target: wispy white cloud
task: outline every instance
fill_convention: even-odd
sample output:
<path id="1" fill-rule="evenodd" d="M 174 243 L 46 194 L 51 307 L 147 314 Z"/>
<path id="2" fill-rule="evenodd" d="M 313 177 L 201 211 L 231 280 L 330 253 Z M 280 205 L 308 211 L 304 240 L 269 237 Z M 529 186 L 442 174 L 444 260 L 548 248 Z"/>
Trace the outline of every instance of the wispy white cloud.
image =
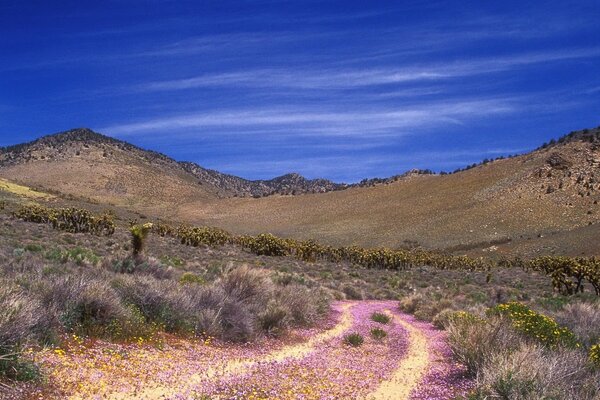
<path id="1" fill-rule="evenodd" d="M 459 77 L 507 71 L 533 64 L 546 63 L 587 58 L 600 57 L 600 47 L 573 49 L 545 52 L 539 52 L 457 62 L 425 66 L 393 67 L 342 69 L 300 70 L 294 68 L 262 69 L 211 74 L 204 74 L 189 78 L 149 82 L 134 86 L 131 90 L 140 92 L 178 90 L 206 87 L 224 87 L 228 86 L 266 88 L 280 87 L 299 89 L 342 89 L 411 82 L 433 81 Z"/>
<path id="2" fill-rule="evenodd" d="M 194 129 L 229 130 L 242 134 L 246 128 L 255 129 L 260 126 L 266 134 L 274 127 L 280 133 L 282 127 L 286 127 L 289 135 L 323 135 L 336 136 L 359 135 L 399 135 L 401 131 L 448 123 L 459 124 L 468 119 L 494 114 L 513 112 L 517 104 L 509 99 L 479 99 L 477 100 L 439 103 L 395 109 L 389 108 L 317 111 L 308 107 L 260 109 L 246 109 L 198 113 L 158 118 L 146 121 L 104 127 L 102 131 L 115 135 L 124 136 L 152 132 L 162 132 L 171 134 L 175 131 Z"/>

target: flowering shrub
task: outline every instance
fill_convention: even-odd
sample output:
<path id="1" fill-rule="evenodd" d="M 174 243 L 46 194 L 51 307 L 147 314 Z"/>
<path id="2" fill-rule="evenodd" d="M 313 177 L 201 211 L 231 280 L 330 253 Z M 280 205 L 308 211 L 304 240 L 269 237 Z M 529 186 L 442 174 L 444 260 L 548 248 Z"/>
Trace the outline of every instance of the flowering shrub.
<path id="1" fill-rule="evenodd" d="M 559 345 L 564 345 L 568 347 L 574 347 L 579 346 L 574 334 L 567 327 L 561 327 L 558 323 L 548 316 L 535 312 L 525 305 L 517 302 L 512 302 L 498 305 L 488 310 L 488 314 L 493 315 L 499 315 L 508 318 L 512 323 L 513 328 L 519 332 L 536 340 L 549 347 L 555 347 Z"/>

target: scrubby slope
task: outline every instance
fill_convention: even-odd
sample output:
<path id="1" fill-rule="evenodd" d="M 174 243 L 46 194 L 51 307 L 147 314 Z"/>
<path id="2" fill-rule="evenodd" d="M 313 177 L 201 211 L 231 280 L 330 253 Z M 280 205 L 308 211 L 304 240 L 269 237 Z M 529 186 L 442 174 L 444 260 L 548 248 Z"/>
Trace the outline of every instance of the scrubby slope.
<path id="1" fill-rule="evenodd" d="M 411 175 L 389 184 L 366 188 L 354 188 L 339 192 L 295 197 L 272 197 L 256 200 L 230 199 L 205 205 L 200 211 L 198 206 L 182 206 L 179 213 L 182 219 L 208 222 L 237 232 L 255 232 L 268 231 L 285 236 L 318 238 L 332 243 L 397 246 L 421 245 L 430 248 L 441 248 L 457 251 L 486 249 L 493 253 L 507 253 L 526 248 L 528 252 L 542 251 L 547 253 L 561 250 L 560 241 L 566 239 L 577 242 L 588 242 L 581 251 L 597 255 L 600 246 L 593 239 L 598 218 L 599 185 L 594 174 L 600 164 L 600 148 L 589 137 L 596 138 L 600 131 L 596 129 L 584 134 L 580 133 L 560 143 L 518 157 L 494 161 L 452 175 Z"/>
<path id="2" fill-rule="evenodd" d="M 237 233 L 255 233 L 266 232 L 298 238 L 312 238 L 338 245 L 357 244 L 367 246 L 409 247 L 416 246 L 482 255 L 533 255 L 555 253 L 574 255 L 600 253 L 600 245 L 594 239 L 600 229 L 598 214 L 600 185 L 595 174 L 600 164 L 600 129 L 596 128 L 573 133 L 550 145 L 521 156 L 493 161 L 453 174 L 411 173 L 385 180 L 373 181 L 347 188 L 320 180 L 310 181 L 293 174 L 269 181 L 250 181 L 204 169 L 194 164 L 177 162 L 161 154 L 143 150 L 129 144 L 85 130 L 76 130 L 43 138 L 31 143 L 4 149 L 0 153 L 0 176 L 35 187 L 43 187 L 105 204 L 109 203 L 173 221 L 215 225 Z M 248 196 L 270 193 L 302 193 L 327 191 L 296 196 L 278 194 L 256 199 Z"/>

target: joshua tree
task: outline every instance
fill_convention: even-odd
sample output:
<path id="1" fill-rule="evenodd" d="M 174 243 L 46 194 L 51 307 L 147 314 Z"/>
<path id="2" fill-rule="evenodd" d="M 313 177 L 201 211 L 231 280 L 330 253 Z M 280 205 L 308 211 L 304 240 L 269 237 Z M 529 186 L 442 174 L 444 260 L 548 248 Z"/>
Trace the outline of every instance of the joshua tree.
<path id="1" fill-rule="evenodd" d="M 130 228 L 130 231 L 132 235 L 132 239 L 133 255 L 136 258 L 140 256 L 143 251 L 146 239 L 148 234 L 153 227 L 153 223 L 147 223 L 140 225 L 135 225 Z"/>

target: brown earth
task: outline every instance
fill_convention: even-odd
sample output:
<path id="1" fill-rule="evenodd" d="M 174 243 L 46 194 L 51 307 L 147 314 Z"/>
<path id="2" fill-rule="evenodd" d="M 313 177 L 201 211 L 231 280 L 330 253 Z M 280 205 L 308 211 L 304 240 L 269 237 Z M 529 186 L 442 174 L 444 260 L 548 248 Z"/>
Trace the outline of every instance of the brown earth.
<path id="1" fill-rule="evenodd" d="M 467 170 L 448 175 L 428 174 L 411 174 L 370 187 L 356 187 L 324 193 L 297 195 L 276 195 L 260 198 L 227 197 L 227 190 L 209 183 L 201 183 L 168 157 L 110 139 L 92 141 L 62 140 L 59 146 L 39 145 L 11 152 L 0 152 L 0 176 L 14 182 L 72 196 L 79 200 L 114 206 L 177 222 L 214 225 L 236 233 L 270 232 L 278 235 L 299 238 L 310 238 L 337 245 L 357 244 L 367 246 L 412 247 L 417 246 L 485 256 L 553 254 L 600 255 L 599 231 L 600 185 L 595 176 L 600 165 L 599 128 L 574 133 L 549 146 L 521 156 L 489 162 Z"/>

